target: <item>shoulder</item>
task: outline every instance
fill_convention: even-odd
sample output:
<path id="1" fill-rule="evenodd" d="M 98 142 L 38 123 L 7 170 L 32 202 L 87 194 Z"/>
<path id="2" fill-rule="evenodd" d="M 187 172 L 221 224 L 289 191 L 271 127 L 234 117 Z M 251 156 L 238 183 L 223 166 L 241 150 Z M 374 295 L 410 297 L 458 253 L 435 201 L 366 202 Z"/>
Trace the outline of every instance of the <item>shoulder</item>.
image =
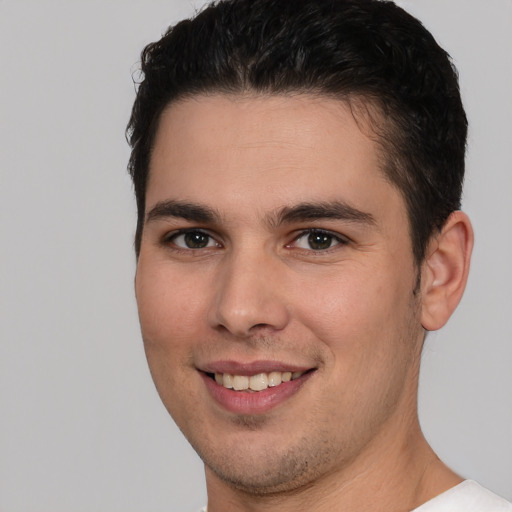
<path id="1" fill-rule="evenodd" d="M 475 482 L 470 480 L 465 481 L 431 500 L 417 508 L 413 512 L 496 512 L 512 512 L 512 503 L 502 498 Z"/>

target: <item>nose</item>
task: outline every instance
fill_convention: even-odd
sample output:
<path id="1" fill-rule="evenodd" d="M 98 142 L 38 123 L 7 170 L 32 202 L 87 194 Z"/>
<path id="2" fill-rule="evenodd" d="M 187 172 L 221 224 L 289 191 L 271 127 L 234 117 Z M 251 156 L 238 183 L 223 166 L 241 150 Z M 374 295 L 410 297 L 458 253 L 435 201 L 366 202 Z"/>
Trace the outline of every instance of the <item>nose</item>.
<path id="1" fill-rule="evenodd" d="M 209 314 L 209 322 L 212 327 L 218 330 L 226 330 L 238 338 L 246 338 L 262 332 L 269 333 L 282 330 L 289 321 L 289 312 L 285 299 L 285 290 L 280 286 L 282 273 L 278 262 L 268 255 L 240 254 L 230 254 L 222 264 L 216 276 L 215 291 Z"/>

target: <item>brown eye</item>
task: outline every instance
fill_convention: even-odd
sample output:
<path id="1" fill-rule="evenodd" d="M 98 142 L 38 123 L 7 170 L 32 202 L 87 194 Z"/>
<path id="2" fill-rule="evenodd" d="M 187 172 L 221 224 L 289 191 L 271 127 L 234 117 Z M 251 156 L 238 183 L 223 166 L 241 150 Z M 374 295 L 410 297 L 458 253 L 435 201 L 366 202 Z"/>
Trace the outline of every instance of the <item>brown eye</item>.
<path id="1" fill-rule="evenodd" d="M 329 249 L 338 245 L 347 243 L 344 239 L 330 232 L 321 230 L 310 230 L 305 232 L 304 232 L 296 238 L 293 245 L 298 248 L 316 251 L 323 251 Z"/>
<path id="2" fill-rule="evenodd" d="M 316 250 L 323 250 L 327 249 L 332 246 L 333 240 L 333 236 L 325 233 L 319 232 L 311 232 L 308 237 L 308 243 L 311 249 Z"/>
<path id="3" fill-rule="evenodd" d="M 218 247 L 219 245 L 210 235 L 202 231 L 192 230 L 181 233 L 175 235 L 171 238 L 171 242 L 178 247 L 186 249 L 201 249 L 211 247 Z"/>

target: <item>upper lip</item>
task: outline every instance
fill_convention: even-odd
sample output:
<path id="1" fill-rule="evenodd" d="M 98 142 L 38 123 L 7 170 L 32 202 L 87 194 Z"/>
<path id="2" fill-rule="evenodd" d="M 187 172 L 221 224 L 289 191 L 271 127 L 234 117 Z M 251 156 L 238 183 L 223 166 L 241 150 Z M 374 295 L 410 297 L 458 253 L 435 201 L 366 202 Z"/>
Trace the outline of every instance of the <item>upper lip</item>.
<path id="1" fill-rule="evenodd" d="M 206 373 L 213 373 L 250 376 L 262 373 L 269 373 L 274 371 L 281 372 L 304 372 L 313 368 L 309 366 L 291 364 L 279 361 L 267 360 L 261 360 L 249 362 L 242 362 L 229 360 L 213 361 L 202 366 L 198 369 Z"/>

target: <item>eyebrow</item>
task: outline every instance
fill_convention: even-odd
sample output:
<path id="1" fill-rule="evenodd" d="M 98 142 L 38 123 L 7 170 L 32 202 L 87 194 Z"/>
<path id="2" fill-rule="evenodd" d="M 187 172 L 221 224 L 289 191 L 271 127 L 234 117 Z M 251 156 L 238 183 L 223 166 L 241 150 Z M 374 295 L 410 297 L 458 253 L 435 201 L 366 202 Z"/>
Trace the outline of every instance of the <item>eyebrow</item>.
<path id="1" fill-rule="evenodd" d="M 284 207 L 277 212 L 277 215 L 273 215 L 269 217 L 269 223 L 274 226 L 299 222 L 304 222 L 316 220 L 323 220 L 334 219 L 369 225 L 376 225 L 375 217 L 371 214 L 360 210 L 343 201 L 331 201 L 315 203 L 310 202 L 302 203 L 289 207 Z"/>
<path id="2" fill-rule="evenodd" d="M 192 203 L 172 200 L 158 202 L 146 215 L 145 219 L 146 223 L 171 217 L 184 219 L 191 222 L 208 223 L 219 223 L 221 216 L 217 211 L 209 207 L 203 205 Z"/>
<path id="3" fill-rule="evenodd" d="M 291 206 L 285 206 L 267 216 L 267 223 L 274 228 L 283 224 L 288 224 L 318 220 L 334 219 L 375 226 L 376 222 L 373 215 L 362 211 L 342 201 L 331 201 L 329 202 L 306 202 Z M 221 216 L 217 210 L 201 204 L 171 200 L 165 200 L 157 203 L 146 215 L 145 222 L 150 222 L 167 218 L 180 218 L 192 222 L 208 224 L 221 224 Z"/>

